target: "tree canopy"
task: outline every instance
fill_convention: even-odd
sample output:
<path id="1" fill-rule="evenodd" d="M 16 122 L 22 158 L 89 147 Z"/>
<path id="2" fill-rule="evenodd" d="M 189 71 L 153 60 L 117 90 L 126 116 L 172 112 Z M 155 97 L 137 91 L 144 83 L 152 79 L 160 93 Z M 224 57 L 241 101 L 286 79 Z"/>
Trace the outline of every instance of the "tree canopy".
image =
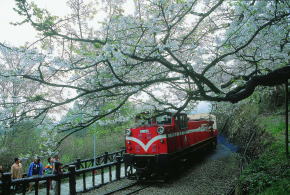
<path id="1" fill-rule="evenodd" d="M 22 82 L 32 82 L 36 88 L 34 94 L 22 94 L 18 96 L 17 103 L 10 101 L 14 108 L 24 104 L 24 109 L 18 109 L 17 117 L 38 117 L 56 109 L 61 110 L 68 104 L 76 104 L 78 111 L 83 112 L 83 119 L 76 123 L 66 122 L 61 126 L 63 131 L 70 129 L 77 131 L 89 126 L 102 118 L 118 111 L 128 100 L 149 106 L 154 109 L 172 109 L 178 111 L 193 107 L 197 101 L 203 100 L 212 101 L 224 101 L 236 103 L 250 96 L 257 86 L 271 86 L 283 83 L 290 78 L 289 56 L 290 52 L 289 35 L 289 0 L 271 0 L 267 1 L 249 0 L 160 0 L 148 1 L 134 0 L 134 12 L 129 11 L 125 0 L 115 1 L 111 0 L 99 1 L 69 0 L 67 4 L 72 11 L 65 16 L 55 16 L 45 9 L 38 6 L 35 2 L 28 0 L 14 0 L 18 3 L 15 11 L 23 17 L 23 21 L 19 21 L 16 25 L 27 23 L 31 24 L 39 33 L 39 41 L 20 49 L 1 44 L 1 56 L 6 52 L 16 52 L 20 55 L 26 56 L 21 59 L 23 65 L 19 67 L 9 67 L 7 59 L 1 58 L 1 65 L 5 70 L 1 75 L 1 80 L 13 79 Z M 113 102 L 111 109 L 99 109 L 104 105 Z"/>

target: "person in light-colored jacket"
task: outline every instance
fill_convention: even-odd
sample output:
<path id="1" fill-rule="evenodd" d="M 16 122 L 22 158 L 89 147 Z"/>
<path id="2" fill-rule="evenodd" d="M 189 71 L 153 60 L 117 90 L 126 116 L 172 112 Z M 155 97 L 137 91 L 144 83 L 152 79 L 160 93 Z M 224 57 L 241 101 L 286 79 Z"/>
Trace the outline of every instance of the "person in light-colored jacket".
<path id="1" fill-rule="evenodd" d="M 19 158 L 15 158 L 14 161 L 13 165 L 11 167 L 11 178 L 13 179 L 17 179 L 22 178 L 23 174 L 22 164 L 20 162 Z"/>

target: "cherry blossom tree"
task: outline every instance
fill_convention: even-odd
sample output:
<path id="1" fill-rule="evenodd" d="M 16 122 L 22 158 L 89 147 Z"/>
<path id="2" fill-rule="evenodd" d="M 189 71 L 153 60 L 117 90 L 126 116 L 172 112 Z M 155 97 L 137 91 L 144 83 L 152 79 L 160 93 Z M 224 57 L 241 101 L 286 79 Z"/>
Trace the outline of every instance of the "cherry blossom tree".
<path id="1" fill-rule="evenodd" d="M 55 89 L 59 94 L 43 95 L 36 95 L 31 104 L 38 104 L 39 112 L 32 112 L 37 116 L 59 107 L 78 101 L 81 110 L 86 110 L 86 118 L 75 125 L 63 125 L 63 131 L 71 130 L 72 126 L 78 131 L 91 125 L 100 119 L 118 111 L 128 100 L 147 105 L 156 110 L 165 109 L 172 109 L 179 112 L 185 109 L 191 109 L 199 100 L 238 102 L 250 96 L 257 86 L 272 86 L 283 83 L 290 77 L 289 56 L 289 2 L 281 0 L 258 1 L 226 0 L 164 0 L 148 1 L 134 0 L 135 9 L 132 13 L 125 7 L 129 1 L 115 1 L 111 0 L 97 1 L 69 0 L 68 5 L 72 12 L 62 17 L 53 15 L 32 1 L 26 0 L 16 0 L 17 4 L 16 11 L 23 16 L 23 20 L 15 24 L 30 23 L 39 33 L 39 40 L 28 47 L 27 51 L 34 47 L 39 50 L 45 57 L 39 61 L 32 74 L 23 72 L 16 75 L 22 78 L 39 84 L 44 89 Z M 100 108 L 106 102 L 115 102 L 114 107 L 102 112 L 95 112 L 96 108 Z"/>

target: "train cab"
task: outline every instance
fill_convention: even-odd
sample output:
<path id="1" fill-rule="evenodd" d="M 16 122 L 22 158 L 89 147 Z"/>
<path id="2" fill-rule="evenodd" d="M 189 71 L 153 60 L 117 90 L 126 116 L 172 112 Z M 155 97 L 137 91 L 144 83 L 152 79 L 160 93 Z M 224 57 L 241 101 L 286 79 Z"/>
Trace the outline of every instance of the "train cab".
<path id="1" fill-rule="evenodd" d="M 169 167 L 171 162 L 185 155 L 196 148 L 213 143 L 216 144 L 216 140 L 217 130 L 212 127 L 215 121 L 208 119 L 201 118 L 197 119 L 193 119 L 184 113 L 176 113 L 166 112 L 157 114 L 142 113 L 136 116 L 135 121 L 135 127 L 126 130 L 126 136 L 125 140 L 126 152 L 124 156 L 125 165 L 133 167 L 139 175 L 147 175 L 153 172 L 159 171 L 157 172 L 163 171 Z"/>

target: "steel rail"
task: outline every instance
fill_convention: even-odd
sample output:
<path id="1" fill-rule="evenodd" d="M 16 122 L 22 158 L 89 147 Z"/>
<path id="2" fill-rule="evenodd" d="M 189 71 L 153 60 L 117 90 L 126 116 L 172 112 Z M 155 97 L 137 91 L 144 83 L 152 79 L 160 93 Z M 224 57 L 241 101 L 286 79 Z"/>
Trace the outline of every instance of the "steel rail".
<path id="1" fill-rule="evenodd" d="M 130 195 L 138 192 L 149 187 L 150 187 L 150 185 L 146 185 L 148 186 L 143 187 L 131 192 L 127 193 L 126 195 Z"/>
<path id="2" fill-rule="evenodd" d="M 124 190 L 128 190 L 128 189 L 137 185 L 141 183 L 138 181 L 133 183 L 120 188 L 112 191 L 110 192 L 108 192 L 102 195 L 110 195 Z M 145 186 L 141 188 L 135 190 L 128 193 L 126 194 L 130 195 L 128 194 L 133 194 L 146 188 L 150 186 L 151 185 L 146 185 L 148 186 Z"/>

